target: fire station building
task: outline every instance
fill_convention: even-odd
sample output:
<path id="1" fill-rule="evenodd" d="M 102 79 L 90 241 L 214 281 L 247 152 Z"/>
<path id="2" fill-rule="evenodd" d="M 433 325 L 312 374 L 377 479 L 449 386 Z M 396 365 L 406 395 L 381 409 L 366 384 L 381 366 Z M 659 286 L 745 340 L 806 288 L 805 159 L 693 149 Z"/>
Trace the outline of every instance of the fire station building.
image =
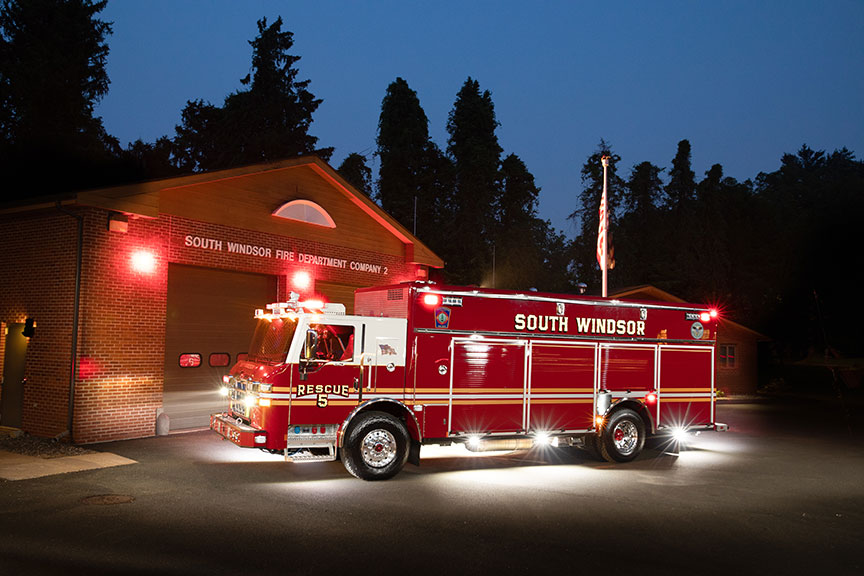
<path id="1" fill-rule="evenodd" d="M 0 290 L 0 363 L 4 367 L 0 398 L 0 425 L 20 428 L 34 435 L 48 437 L 70 435 L 73 442 L 84 443 L 151 436 L 159 432 L 207 426 L 210 414 L 225 408 L 218 392 L 224 373 L 244 353 L 254 326 L 254 310 L 297 291 L 303 297 L 343 303 L 351 314 L 355 288 L 429 278 L 430 271 L 444 266 L 442 260 L 316 156 L 271 163 L 44 198 L 0 206 L 0 268 L 5 274 Z"/>

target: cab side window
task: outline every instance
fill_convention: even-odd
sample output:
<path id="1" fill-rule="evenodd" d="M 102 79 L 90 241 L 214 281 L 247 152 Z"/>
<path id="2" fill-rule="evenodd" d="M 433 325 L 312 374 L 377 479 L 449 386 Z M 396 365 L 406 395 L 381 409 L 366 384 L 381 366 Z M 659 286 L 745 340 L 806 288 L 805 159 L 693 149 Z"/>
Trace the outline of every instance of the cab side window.
<path id="1" fill-rule="evenodd" d="M 348 362 L 353 360 L 354 339 L 354 326 L 329 325 L 320 324 L 309 326 L 316 331 L 318 336 L 318 342 L 316 350 L 315 360 L 327 362 L 331 361 L 344 362 Z"/>

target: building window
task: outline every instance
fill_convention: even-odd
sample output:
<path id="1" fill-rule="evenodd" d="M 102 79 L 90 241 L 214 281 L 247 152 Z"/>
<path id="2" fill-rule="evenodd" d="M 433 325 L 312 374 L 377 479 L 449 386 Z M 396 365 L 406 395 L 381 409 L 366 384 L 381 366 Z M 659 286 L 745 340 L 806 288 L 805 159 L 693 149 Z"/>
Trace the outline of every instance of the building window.
<path id="1" fill-rule="evenodd" d="M 288 202 L 284 204 L 274 211 L 273 215 L 277 217 L 303 222 L 329 228 L 334 228 L 337 226 L 332 218 L 321 206 L 314 202 L 300 199 Z"/>
<path id="2" fill-rule="evenodd" d="M 179 356 L 179 366 L 182 368 L 193 368 L 201 366 L 202 359 L 201 354 L 197 353 L 184 353 Z"/>
<path id="3" fill-rule="evenodd" d="M 735 344 L 719 344 L 717 350 L 717 355 L 718 367 L 722 369 L 733 369 L 737 368 L 737 352 Z"/>
<path id="4" fill-rule="evenodd" d="M 230 355 L 227 353 L 211 353 L 209 356 L 209 365 L 212 367 L 227 367 L 230 363 Z"/>

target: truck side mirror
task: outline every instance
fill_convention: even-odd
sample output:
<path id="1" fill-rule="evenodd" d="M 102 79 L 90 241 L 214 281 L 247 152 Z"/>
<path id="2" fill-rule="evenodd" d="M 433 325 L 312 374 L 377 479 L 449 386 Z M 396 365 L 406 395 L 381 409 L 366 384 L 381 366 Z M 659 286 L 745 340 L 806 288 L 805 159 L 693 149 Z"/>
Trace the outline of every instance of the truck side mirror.
<path id="1" fill-rule="evenodd" d="M 306 332 L 305 339 L 298 366 L 301 380 L 306 380 L 310 366 L 316 354 L 318 343 L 318 335 L 316 331 L 310 328 Z"/>

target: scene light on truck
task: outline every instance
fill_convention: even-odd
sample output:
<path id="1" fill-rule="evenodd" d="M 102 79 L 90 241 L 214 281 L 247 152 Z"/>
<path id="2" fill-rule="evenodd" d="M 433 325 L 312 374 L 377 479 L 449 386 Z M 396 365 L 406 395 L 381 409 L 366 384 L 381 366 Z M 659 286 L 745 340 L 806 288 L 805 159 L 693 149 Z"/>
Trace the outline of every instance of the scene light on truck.
<path id="1" fill-rule="evenodd" d="M 549 433 L 545 431 L 537 431 L 534 436 L 534 446 L 544 446 L 557 445 L 557 441 L 553 443 L 553 441 L 558 439 L 553 439 Z"/>
<path id="2" fill-rule="evenodd" d="M 686 429 L 682 427 L 677 427 L 672 429 L 671 434 L 674 441 L 679 443 L 683 443 L 687 439 L 688 435 Z"/>

